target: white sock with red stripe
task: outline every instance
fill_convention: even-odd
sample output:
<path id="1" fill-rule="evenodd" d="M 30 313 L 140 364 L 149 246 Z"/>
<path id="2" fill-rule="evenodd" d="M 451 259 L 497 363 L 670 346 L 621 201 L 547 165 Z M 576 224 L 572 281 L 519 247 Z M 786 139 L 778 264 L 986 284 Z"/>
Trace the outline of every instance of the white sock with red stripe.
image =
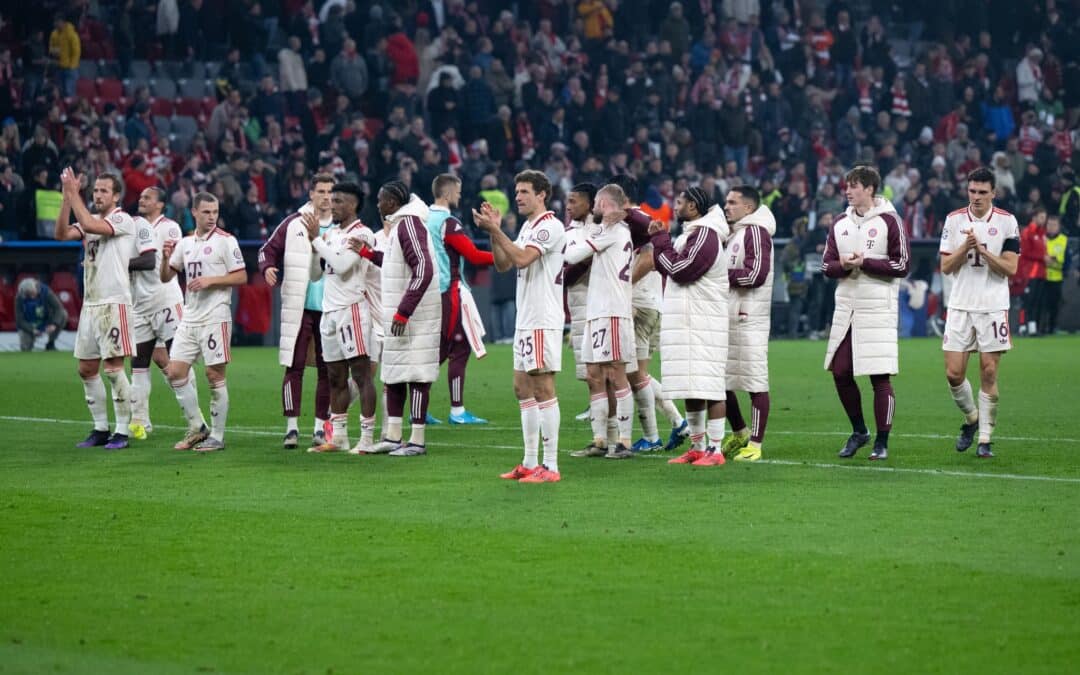
<path id="1" fill-rule="evenodd" d="M 683 423 L 684 419 L 674 402 L 663 397 L 663 390 L 661 382 L 654 378 L 650 378 L 650 387 L 652 391 L 656 406 L 660 411 L 666 417 L 673 428 L 678 428 Z"/>
<path id="2" fill-rule="evenodd" d="M 540 429 L 540 423 L 538 403 L 532 398 L 519 401 L 524 447 L 524 456 L 522 464 L 525 468 L 533 469 L 538 465 Z"/>
<path id="3" fill-rule="evenodd" d="M 212 424 L 210 436 L 215 439 L 223 442 L 229 406 L 229 398 L 225 379 L 220 380 L 222 381 L 210 384 L 210 393 L 211 397 L 210 408 L 212 420 Z"/>
<path id="4" fill-rule="evenodd" d="M 538 404 L 538 411 L 539 423 L 543 446 L 543 463 L 550 471 L 558 473 L 558 447 L 561 416 L 557 397 Z"/>
<path id="5" fill-rule="evenodd" d="M 332 441 L 335 446 L 342 449 L 348 449 L 350 446 L 348 436 L 348 413 L 332 414 L 331 421 L 333 432 L 332 437 Z"/>
<path id="6" fill-rule="evenodd" d="M 703 409 L 694 411 L 688 410 L 686 415 L 690 436 L 691 450 L 705 451 L 705 445 L 706 423 L 707 410 Z"/>
<path id="7" fill-rule="evenodd" d="M 90 378 L 82 380 L 86 402 L 92 417 L 95 431 L 108 431 L 109 425 L 106 400 L 107 394 L 102 379 L 98 374 Z"/>
<path id="8" fill-rule="evenodd" d="M 205 426 L 205 420 L 199 407 L 197 389 L 190 374 L 182 380 L 169 382 L 188 425 L 188 431 L 196 431 Z"/>
<path id="9" fill-rule="evenodd" d="M 125 371 L 121 368 L 114 370 L 105 369 L 105 376 L 109 380 L 112 393 L 115 424 L 115 433 L 126 435 L 130 434 L 129 426 L 131 415 L 131 388 Z"/>
<path id="10" fill-rule="evenodd" d="M 713 449 L 719 451 L 722 445 L 726 422 L 726 418 L 722 417 L 715 419 L 708 419 L 707 424 L 708 447 Z"/>
<path id="11" fill-rule="evenodd" d="M 655 442 L 659 440 L 656 417 L 656 402 L 651 383 L 651 378 L 646 375 L 645 380 L 634 387 L 633 396 L 635 405 L 637 409 L 638 418 L 642 428 L 643 435 L 647 441 Z"/>
<path id="12" fill-rule="evenodd" d="M 590 400 L 590 417 L 594 440 L 594 444 L 601 448 L 606 445 L 607 437 L 608 401 L 606 392 L 591 395 Z"/>
<path id="13" fill-rule="evenodd" d="M 626 387 L 615 391 L 616 405 L 616 419 L 618 438 L 618 442 L 622 444 L 627 448 L 631 447 L 631 438 L 633 427 L 633 414 L 634 400 L 630 387 Z"/>
<path id="14" fill-rule="evenodd" d="M 152 386 L 149 368 L 132 368 L 131 383 L 131 394 L 132 422 L 145 425 L 149 423 L 148 402 Z"/>

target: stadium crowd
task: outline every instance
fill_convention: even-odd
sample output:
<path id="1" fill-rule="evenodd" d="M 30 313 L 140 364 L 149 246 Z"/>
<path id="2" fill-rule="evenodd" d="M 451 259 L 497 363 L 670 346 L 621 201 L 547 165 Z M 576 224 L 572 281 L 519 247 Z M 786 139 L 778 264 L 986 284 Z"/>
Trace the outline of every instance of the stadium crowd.
<path id="1" fill-rule="evenodd" d="M 967 203 L 963 177 L 978 165 L 991 165 L 997 180 L 996 205 L 1015 213 L 1021 225 L 1056 215 L 1066 236 L 1080 236 L 1080 190 L 1074 168 L 1080 153 L 1080 13 L 1073 2 L 996 3 L 983 0 L 826 2 L 549 0 L 503 3 L 491 1 L 239 0 L 77 1 L 24 3 L 3 10 L 0 29 L 0 225 L 4 238 L 38 238 L 36 191 L 59 189 L 60 167 L 71 165 L 88 178 L 113 169 L 123 176 L 130 211 L 143 188 L 157 184 L 168 192 L 167 214 L 191 231 L 191 197 L 204 188 L 220 198 L 223 224 L 242 240 L 259 240 L 308 199 L 311 177 L 317 170 L 356 180 L 367 196 L 361 219 L 378 223 L 374 191 L 389 180 L 400 180 L 429 204 L 432 178 L 449 170 L 462 178 L 462 214 L 486 200 L 501 208 L 509 232 L 517 226 L 507 196 L 517 170 L 541 169 L 553 184 L 552 210 L 562 215 L 570 186 L 626 172 L 639 178 L 643 211 L 673 223 L 674 198 L 689 186 L 699 186 L 717 203 L 734 185 L 753 184 L 776 217 L 776 237 L 791 240 L 776 256 L 794 307 L 807 309 L 811 333 L 827 324 L 831 289 L 811 261 L 824 250 L 825 227 L 843 208 L 844 170 L 861 161 L 877 166 L 910 239 L 937 239 L 947 214 Z M 1035 260 L 1023 270 L 1031 278 L 1046 279 L 1046 265 Z M 913 275 L 929 283 L 933 269 L 923 264 Z M 1028 279 L 1021 273 L 1013 291 L 1019 295 Z M 496 277 L 495 303 L 514 295 L 499 290 Z"/>

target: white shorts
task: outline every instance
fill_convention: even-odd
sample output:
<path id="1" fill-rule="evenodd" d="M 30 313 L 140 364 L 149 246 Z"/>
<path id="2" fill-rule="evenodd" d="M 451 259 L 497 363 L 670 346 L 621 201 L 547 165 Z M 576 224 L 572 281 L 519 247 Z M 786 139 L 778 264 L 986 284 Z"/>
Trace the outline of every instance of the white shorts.
<path id="1" fill-rule="evenodd" d="M 373 324 L 372 327 L 372 333 L 370 343 L 368 346 L 368 354 L 373 363 L 380 363 L 382 354 L 384 341 L 384 334 L 382 330 Z"/>
<path id="2" fill-rule="evenodd" d="M 231 358 L 229 341 L 231 337 L 231 321 L 199 325 L 190 325 L 182 321 L 176 330 L 170 352 L 170 359 L 192 364 L 202 356 L 204 363 L 209 366 L 229 363 Z"/>
<path id="3" fill-rule="evenodd" d="M 988 353 L 1008 351 L 1012 347 L 1007 310 L 983 312 L 972 312 L 948 309 L 942 345 L 943 351 Z"/>
<path id="4" fill-rule="evenodd" d="M 351 307 L 323 312 L 320 324 L 320 330 L 322 341 L 323 359 L 327 362 L 336 362 L 361 357 L 368 356 L 368 347 L 371 342 L 372 334 L 371 320 L 365 311 L 368 303 L 354 303 Z"/>
<path id="5" fill-rule="evenodd" d="M 557 372 L 561 370 L 562 349 L 562 331 L 557 329 L 534 329 L 532 330 L 516 330 L 514 341 L 514 370 L 529 373 L 544 373 Z"/>
<path id="6" fill-rule="evenodd" d="M 84 305 L 80 313 L 74 355 L 78 359 L 92 360 L 134 356 L 134 344 L 132 340 L 131 317 L 131 306 L 126 304 L 115 303 L 98 305 Z"/>
<path id="7" fill-rule="evenodd" d="M 172 340 L 182 317 L 182 305 L 176 304 L 161 309 L 150 314 L 144 314 L 134 313 L 133 318 L 133 332 L 136 346 L 156 338 L 156 344 L 160 345 Z"/>
<path id="8" fill-rule="evenodd" d="M 636 357 L 638 361 L 648 359 L 659 350 L 661 313 L 657 310 L 646 308 L 634 309 L 633 317 Z"/>
<path id="9" fill-rule="evenodd" d="M 631 319 L 616 317 L 607 317 L 598 319 L 592 319 L 587 322 L 583 338 L 582 359 L 587 364 L 609 363 L 613 362 L 636 363 L 636 354 L 633 348 L 634 342 L 634 325 Z"/>

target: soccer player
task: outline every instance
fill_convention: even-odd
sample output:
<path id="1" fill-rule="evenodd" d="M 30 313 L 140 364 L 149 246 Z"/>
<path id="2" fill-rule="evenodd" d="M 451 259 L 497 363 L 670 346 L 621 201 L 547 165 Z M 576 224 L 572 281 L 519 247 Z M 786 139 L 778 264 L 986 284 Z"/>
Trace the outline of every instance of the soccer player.
<path id="1" fill-rule="evenodd" d="M 323 357 L 320 330 L 323 281 L 311 279 L 312 266 L 320 263 L 306 237 L 302 215 L 309 212 L 317 214 L 321 235 L 332 225 L 331 192 L 336 179 L 330 173 L 318 173 L 312 179 L 308 204 L 282 221 L 259 251 L 258 263 L 260 272 L 271 287 L 281 283 L 281 320 L 278 362 L 285 367 L 282 389 L 283 414 L 286 418 L 286 433 L 282 445 L 287 449 L 295 449 L 299 443 L 298 423 L 301 407 L 304 370 L 310 363 L 309 348 L 313 346 L 314 364 L 317 370 L 315 421 L 311 446 L 315 447 L 324 444 L 326 424 L 329 415 L 330 389 L 327 371 Z"/>
<path id="2" fill-rule="evenodd" d="M 468 236 L 461 222 L 450 212 L 459 206 L 461 194 L 461 180 L 453 174 L 441 174 L 433 180 L 432 189 L 434 199 L 426 225 L 432 240 L 439 269 L 439 277 L 442 302 L 442 320 L 440 362 L 448 361 L 447 373 L 451 407 L 449 418 L 450 424 L 486 424 L 487 420 L 475 416 L 464 408 L 464 391 L 465 373 L 470 353 L 474 351 L 479 359 L 487 354 L 483 342 L 484 328 L 474 299 L 463 275 L 465 260 L 475 266 L 492 266 L 495 261 L 491 252 L 479 250 Z"/>
<path id="3" fill-rule="evenodd" d="M 1008 278 L 1016 273 L 1020 255 L 1020 234 L 1017 221 L 1011 213 L 992 206 L 996 180 L 992 169 L 980 167 L 967 174 L 969 206 L 953 212 L 947 217 L 943 227 L 940 248 L 942 273 L 953 277 L 954 281 L 948 300 L 948 311 L 943 342 L 946 375 L 953 399 L 966 418 L 954 447 L 960 452 L 968 450 L 978 432 L 977 458 L 992 458 L 991 439 L 997 416 L 998 394 L 997 372 L 1002 354 L 1011 348 L 1008 320 L 1009 297 Z M 971 352 L 979 353 L 980 369 L 980 387 L 977 406 L 965 371 Z"/>
<path id="4" fill-rule="evenodd" d="M 676 212 L 683 225 L 683 232 L 673 243 L 665 225 L 655 220 L 650 225 L 656 270 L 667 277 L 661 322 L 661 367 L 666 397 L 685 400 L 691 446 L 687 452 L 668 463 L 701 466 L 717 466 L 726 463 L 721 448 L 724 435 L 726 408 L 725 375 L 728 345 L 728 308 L 729 282 L 722 244 L 730 232 L 722 210 L 713 204 L 702 188 L 692 187 L 679 194 L 676 200 Z"/>
<path id="5" fill-rule="evenodd" d="M 164 241 L 178 242 L 183 237 L 179 224 L 164 216 L 166 192 L 158 187 L 148 187 L 141 192 L 138 204 L 139 216 L 134 220 L 138 228 L 148 228 L 153 238 L 154 254 L 153 266 L 145 271 L 133 271 L 131 275 L 133 300 L 133 330 L 136 352 L 132 359 L 132 419 L 130 429 L 134 438 L 144 440 L 152 429 L 149 413 L 149 401 L 152 385 L 149 369 L 152 360 L 164 372 L 168 362 L 168 350 L 182 315 L 183 295 L 177 279 L 165 284 L 161 282 L 160 271 Z"/>
<path id="6" fill-rule="evenodd" d="M 768 207 L 761 206 L 758 190 L 748 186 L 735 186 L 727 193 L 724 210 L 732 233 L 725 245 L 728 257 L 729 299 L 729 345 L 727 367 L 727 415 L 733 431 L 724 441 L 723 452 L 739 461 L 758 461 L 761 457 L 763 440 L 770 407 L 768 388 L 768 340 L 770 331 L 773 276 L 773 253 L 772 240 L 776 227 L 775 219 Z M 737 391 L 749 392 L 751 404 L 751 426 L 748 430 L 738 403 Z"/>
<path id="7" fill-rule="evenodd" d="M 824 368 L 832 371 L 835 387 L 853 430 L 839 454 L 841 458 L 852 458 L 871 438 L 863 417 L 860 392 L 854 377 L 869 374 L 874 393 L 874 410 L 877 433 L 870 460 L 885 460 L 888 456 L 888 437 L 893 421 L 895 397 L 889 376 L 898 373 L 898 297 L 900 280 L 908 274 L 910 249 L 902 223 L 891 202 L 875 195 L 882 182 L 877 170 L 869 166 L 856 166 L 845 177 L 848 208 L 833 224 L 827 235 L 822 267 L 825 277 L 838 279 L 835 295 L 835 306 Z"/>
<path id="8" fill-rule="evenodd" d="M 378 191 L 378 208 L 389 238 L 385 252 L 376 251 L 368 247 L 361 247 L 362 254 L 381 267 L 381 299 L 383 310 L 383 326 L 389 330 L 383 337 L 381 378 L 385 384 L 386 408 L 383 439 L 372 447 L 371 453 L 408 457 L 426 455 L 425 431 L 431 384 L 438 376 L 441 314 L 438 271 L 435 265 L 434 245 L 425 226 L 429 208 L 400 181 L 390 181 Z M 411 391 L 411 427 L 409 442 L 402 443 L 402 419 L 405 403 Z"/>
<path id="9" fill-rule="evenodd" d="M 309 230 L 312 248 L 324 262 L 322 273 L 325 277 L 322 302 L 321 336 L 331 389 L 331 420 L 333 432 L 325 443 L 308 451 L 315 452 L 331 452 L 348 449 L 353 454 L 368 453 L 373 445 L 375 414 L 375 393 L 368 347 L 373 337 L 365 274 L 367 261 L 348 246 L 350 238 L 370 247 L 375 245 L 374 234 L 359 220 L 358 213 L 363 203 L 363 194 L 356 183 L 336 183 L 332 191 L 332 216 L 335 224 L 322 237 Z M 355 448 L 350 449 L 347 428 L 348 410 L 351 400 L 350 377 L 356 385 L 361 403 L 360 438 Z"/>
<path id="10" fill-rule="evenodd" d="M 689 436 L 688 424 L 673 401 L 664 397 L 662 383 L 649 375 L 651 355 L 659 350 L 661 300 L 663 293 L 661 276 L 655 269 L 651 242 L 647 234 L 651 218 L 637 206 L 630 205 L 626 210 L 625 221 L 630 230 L 635 249 L 635 259 L 631 275 L 633 286 L 632 306 L 637 363 L 636 367 L 629 367 L 627 375 L 631 386 L 643 435 L 632 447 L 633 452 L 677 449 Z M 615 174 L 608 182 L 619 186 L 633 203 L 636 198 L 639 183 L 629 174 Z M 666 444 L 661 443 L 656 420 L 657 409 L 669 420 L 671 430 Z"/>
<path id="11" fill-rule="evenodd" d="M 601 222 L 573 232 L 567 237 L 564 260 L 572 265 L 592 257 L 587 297 L 586 317 L 581 356 L 587 367 L 593 442 L 573 456 L 602 456 L 611 459 L 624 459 L 632 457 L 631 445 L 633 398 L 626 372 L 626 363 L 634 359 L 633 342 L 631 265 L 633 261 L 633 248 L 629 231 L 623 220 L 628 204 L 627 196 L 618 185 L 606 185 L 597 192 L 594 212 L 601 217 Z M 608 448 L 609 387 L 614 395 L 618 440 L 614 447 Z"/>
<path id="12" fill-rule="evenodd" d="M 515 267 L 518 271 L 516 303 L 517 309 L 514 344 L 514 387 L 521 415 L 524 446 L 524 461 L 500 477 L 527 483 L 559 482 L 562 478 L 558 468 L 558 447 L 560 412 L 555 387 L 555 375 L 561 368 L 562 347 L 561 338 L 565 317 L 562 286 L 565 227 L 553 213 L 545 208 L 551 193 L 551 184 L 543 172 L 528 169 L 515 175 L 515 200 L 519 213 L 524 219 L 516 240 L 512 241 L 500 228 L 501 214 L 488 201 L 483 204 L 480 211 L 473 210 L 474 222 L 490 234 L 496 269 L 502 272 Z M 543 438 L 543 463 L 538 462 L 538 446 Z"/>
<path id="13" fill-rule="evenodd" d="M 58 241 L 83 239 L 84 250 L 84 296 L 73 355 L 79 360 L 78 371 L 83 383 L 85 396 L 94 424 L 93 430 L 77 447 L 103 446 L 110 450 L 127 448 L 131 408 L 131 388 L 124 369 L 124 360 L 133 354 L 130 320 L 132 298 L 128 264 L 136 259 L 153 261 L 153 244 L 148 228 L 137 228 L 132 218 L 119 208 L 123 187 L 121 180 L 113 174 L 102 174 L 93 183 L 93 205 L 98 216 L 88 210 L 80 194 L 80 177 L 68 167 L 61 172 L 63 191 L 60 213 L 54 226 L 54 237 Z M 100 375 L 101 361 L 112 392 L 115 426 L 113 435 L 109 435 L 105 388 Z M 76 223 L 69 223 L 73 213 Z"/>
<path id="14" fill-rule="evenodd" d="M 570 342 L 575 362 L 575 378 L 588 386 L 587 366 L 582 357 L 583 336 L 586 322 L 586 308 L 592 259 L 588 258 L 575 265 L 566 265 L 564 272 L 564 282 L 566 302 L 570 317 Z M 592 183 L 582 183 L 574 186 L 567 196 L 566 209 L 569 222 L 566 226 L 566 234 L 569 238 L 575 233 L 584 229 L 590 221 L 597 189 Z M 580 419 L 591 419 L 591 411 L 588 407 Z"/>
<path id="15" fill-rule="evenodd" d="M 236 238 L 217 227 L 219 204 L 217 198 L 204 191 L 193 196 L 192 211 L 195 222 L 195 232 L 177 242 L 168 239 L 163 242 L 160 276 L 162 283 L 170 283 L 179 272 L 185 275 L 186 293 L 183 315 L 174 337 L 166 373 L 188 424 L 186 436 L 175 445 L 175 449 L 211 452 L 223 449 L 229 402 L 226 380 L 226 367 L 230 360 L 230 344 L 232 320 L 232 288 L 247 283 L 246 265 Z M 211 429 L 207 432 L 193 386 L 189 386 L 191 366 L 201 355 L 210 389 Z"/>

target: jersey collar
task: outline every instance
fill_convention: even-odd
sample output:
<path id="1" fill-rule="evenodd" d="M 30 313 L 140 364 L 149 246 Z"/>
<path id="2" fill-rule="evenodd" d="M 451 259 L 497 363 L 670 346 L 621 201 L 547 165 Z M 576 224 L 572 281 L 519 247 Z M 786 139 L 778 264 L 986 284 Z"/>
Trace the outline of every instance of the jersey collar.
<path id="1" fill-rule="evenodd" d="M 218 226 L 215 225 L 206 235 L 205 237 L 199 237 L 196 232 L 196 238 L 200 241 L 206 241 L 210 239 L 218 230 Z"/>
<path id="2" fill-rule="evenodd" d="M 981 222 L 986 223 L 990 221 L 994 212 L 993 204 L 983 218 L 979 218 L 974 215 L 969 204 L 969 206 L 965 209 L 970 222 Z"/>

